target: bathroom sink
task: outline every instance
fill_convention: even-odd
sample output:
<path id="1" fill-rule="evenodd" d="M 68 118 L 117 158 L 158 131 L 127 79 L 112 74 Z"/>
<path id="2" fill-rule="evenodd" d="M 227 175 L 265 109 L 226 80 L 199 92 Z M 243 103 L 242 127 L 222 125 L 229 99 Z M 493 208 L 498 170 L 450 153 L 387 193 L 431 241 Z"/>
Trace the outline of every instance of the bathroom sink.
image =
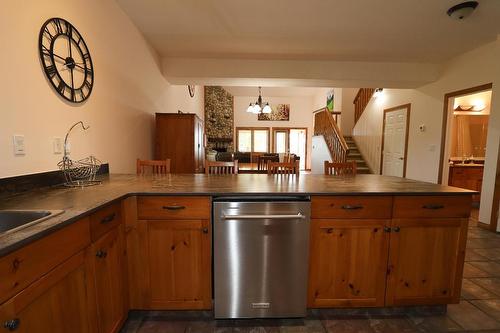
<path id="1" fill-rule="evenodd" d="M 59 210 L 0 210 L 0 235 L 10 232 L 16 231 L 22 229 L 40 222 L 52 217 L 60 214 L 65 211 Z"/>

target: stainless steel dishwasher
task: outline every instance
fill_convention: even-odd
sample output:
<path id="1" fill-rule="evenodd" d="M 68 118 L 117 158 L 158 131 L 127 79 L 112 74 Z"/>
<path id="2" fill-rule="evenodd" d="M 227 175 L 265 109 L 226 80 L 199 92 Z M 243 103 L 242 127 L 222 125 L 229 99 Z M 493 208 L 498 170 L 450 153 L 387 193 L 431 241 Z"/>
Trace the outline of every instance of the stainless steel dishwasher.
<path id="1" fill-rule="evenodd" d="M 310 198 L 305 196 L 270 197 L 222 197 L 214 199 L 214 285 L 215 317 L 222 318 L 302 317 L 306 315 L 307 281 L 308 269 L 310 211 Z"/>

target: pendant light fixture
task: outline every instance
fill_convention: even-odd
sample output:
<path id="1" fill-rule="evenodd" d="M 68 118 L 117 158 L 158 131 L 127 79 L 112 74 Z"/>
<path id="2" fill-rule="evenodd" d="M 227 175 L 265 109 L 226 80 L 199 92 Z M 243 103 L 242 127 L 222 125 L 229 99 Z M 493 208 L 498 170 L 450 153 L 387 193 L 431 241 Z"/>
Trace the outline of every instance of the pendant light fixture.
<path id="1" fill-rule="evenodd" d="M 272 112 L 271 108 L 268 102 L 263 102 L 262 97 L 261 88 L 259 85 L 259 95 L 257 101 L 254 103 L 250 103 L 248 109 L 247 107 L 247 112 L 257 114 L 263 113 L 267 114 Z"/>

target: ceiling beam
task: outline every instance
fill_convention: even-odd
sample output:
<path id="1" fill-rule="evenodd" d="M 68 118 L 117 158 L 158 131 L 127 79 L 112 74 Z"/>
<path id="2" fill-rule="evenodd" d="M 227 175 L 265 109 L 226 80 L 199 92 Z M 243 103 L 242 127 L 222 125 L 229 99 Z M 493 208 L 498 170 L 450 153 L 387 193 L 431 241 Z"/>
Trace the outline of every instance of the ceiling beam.
<path id="1" fill-rule="evenodd" d="M 442 66 L 437 64 L 419 63 L 373 62 L 321 61 L 283 60 L 224 59 L 204 58 L 162 58 L 162 73 L 171 84 L 229 85 L 248 86 L 260 85 L 265 86 L 342 87 L 416 88 L 437 80 L 441 74 Z"/>

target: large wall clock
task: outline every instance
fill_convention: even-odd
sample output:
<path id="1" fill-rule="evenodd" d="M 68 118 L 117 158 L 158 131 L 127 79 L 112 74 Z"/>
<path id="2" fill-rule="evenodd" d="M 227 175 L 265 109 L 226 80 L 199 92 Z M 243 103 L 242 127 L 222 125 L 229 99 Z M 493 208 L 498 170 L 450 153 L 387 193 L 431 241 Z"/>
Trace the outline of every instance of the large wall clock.
<path id="1" fill-rule="evenodd" d="M 39 36 L 39 54 L 44 71 L 48 79 L 58 94 L 65 99 L 73 103 L 80 103 L 85 101 L 91 94 L 94 82 L 94 71 L 91 57 L 87 46 L 84 40 L 76 28 L 69 22 L 61 18 L 51 18 L 42 25 Z"/>

